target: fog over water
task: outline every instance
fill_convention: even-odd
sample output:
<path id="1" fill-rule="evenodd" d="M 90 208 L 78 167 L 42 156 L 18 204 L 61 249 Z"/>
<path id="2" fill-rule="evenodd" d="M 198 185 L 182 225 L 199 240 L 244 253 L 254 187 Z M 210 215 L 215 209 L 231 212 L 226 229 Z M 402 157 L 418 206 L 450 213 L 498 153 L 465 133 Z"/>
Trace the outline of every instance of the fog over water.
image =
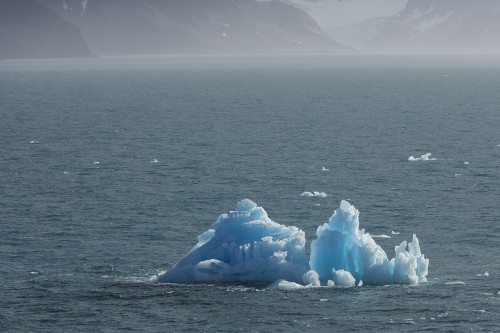
<path id="1" fill-rule="evenodd" d="M 111 55 L 209 54 L 304 53 L 350 54 L 361 53 L 389 54 L 500 53 L 500 2 L 496 0 L 344 0 L 172 0 L 3 0 L 0 4 L 0 58 L 86 57 L 91 53 L 96 56 Z"/>

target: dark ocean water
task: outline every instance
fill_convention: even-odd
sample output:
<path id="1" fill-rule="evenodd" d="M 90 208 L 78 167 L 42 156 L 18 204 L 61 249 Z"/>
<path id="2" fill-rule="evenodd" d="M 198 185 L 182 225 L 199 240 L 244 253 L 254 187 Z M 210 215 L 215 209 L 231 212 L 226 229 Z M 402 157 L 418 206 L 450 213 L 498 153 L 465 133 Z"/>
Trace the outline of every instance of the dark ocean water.
<path id="1" fill-rule="evenodd" d="M 380 331 L 500 331 L 500 59 L 496 57 L 210 57 L 10 61 L 0 61 L 0 331 L 88 332 L 93 331 L 235 332 Z M 318 225 L 325 223 L 343 198 L 359 208 L 361 227 L 372 234 L 392 237 L 375 239 L 391 257 L 397 244 L 417 233 L 423 253 L 430 259 L 429 283 L 416 286 L 365 286 L 346 290 L 326 288 L 286 292 L 270 289 L 265 285 L 173 285 L 150 282 L 152 275 L 172 267 L 196 242 L 196 236 L 207 230 L 220 214 L 230 210 L 245 197 L 264 207 L 275 222 L 303 228 L 310 243 Z M 328 198 L 300 197 L 303 191 L 327 192 Z M 433 161 L 407 161 L 426 153 L 432 153 Z"/>

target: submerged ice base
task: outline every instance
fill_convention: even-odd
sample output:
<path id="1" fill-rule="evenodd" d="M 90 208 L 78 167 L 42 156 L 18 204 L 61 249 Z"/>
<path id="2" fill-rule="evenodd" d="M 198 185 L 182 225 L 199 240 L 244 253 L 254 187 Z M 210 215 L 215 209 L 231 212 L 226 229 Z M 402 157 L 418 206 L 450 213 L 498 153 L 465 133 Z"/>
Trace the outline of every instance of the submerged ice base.
<path id="1" fill-rule="evenodd" d="M 308 262 L 305 250 L 305 233 L 296 227 L 287 227 L 270 220 L 265 210 L 246 198 L 237 204 L 236 210 L 220 216 L 208 231 L 198 236 L 198 244 L 170 270 L 157 276 L 159 282 L 188 283 L 225 282 L 252 282 L 271 283 L 278 288 L 291 289 L 303 287 L 335 286 L 342 287 L 352 287 L 364 284 L 373 285 L 381 285 L 394 283 L 411 284 L 426 282 L 429 260 L 421 253 L 418 240 L 415 234 L 411 243 L 404 241 L 395 248 L 395 257 L 389 260 L 386 254 L 367 232 L 359 229 L 359 212 L 348 201 L 342 201 L 339 209 L 335 211 L 328 223 L 318 227 L 316 239 L 312 242 L 310 260 Z"/>

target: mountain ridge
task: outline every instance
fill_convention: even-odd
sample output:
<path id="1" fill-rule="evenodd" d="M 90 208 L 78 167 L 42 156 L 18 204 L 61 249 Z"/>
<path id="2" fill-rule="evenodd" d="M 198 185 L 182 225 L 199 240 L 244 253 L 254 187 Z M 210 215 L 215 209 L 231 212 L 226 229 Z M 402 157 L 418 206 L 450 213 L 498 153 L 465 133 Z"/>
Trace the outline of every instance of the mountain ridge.
<path id="1" fill-rule="evenodd" d="M 92 0 L 36 0 L 81 29 L 83 35 L 91 50 L 98 55 L 151 55 L 181 53 L 318 53 L 354 52 L 351 48 L 336 42 L 326 35 L 312 17 L 304 11 L 294 6 L 278 0 L 267 1 L 245 0 L 106 0 L 96 1 Z"/>

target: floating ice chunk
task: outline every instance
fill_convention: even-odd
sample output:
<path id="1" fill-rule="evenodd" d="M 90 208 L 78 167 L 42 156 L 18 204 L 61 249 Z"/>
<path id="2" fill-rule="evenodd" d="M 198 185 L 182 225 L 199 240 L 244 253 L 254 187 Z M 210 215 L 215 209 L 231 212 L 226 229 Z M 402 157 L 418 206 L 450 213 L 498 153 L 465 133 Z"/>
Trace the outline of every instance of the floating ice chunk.
<path id="1" fill-rule="evenodd" d="M 463 285 L 466 283 L 462 281 L 449 281 L 451 282 L 447 282 L 444 284 L 449 285 Z"/>
<path id="2" fill-rule="evenodd" d="M 159 159 L 158 161 L 156 158 L 152 160 L 151 159 L 150 163 L 159 163 Z"/>
<path id="3" fill-rule="evenodd" d="M 391 234 L 394 235 L 399 235 L 400 233 L 401 232 L 391 231 Z"/>
<path id="4" fill-rule="evenodd" d="M 378 285 L 396 283 L 415 284 L 419 282 L 426 282 L 429 261 L 421 254 L 418 240 L 415 235 L 409 244 L 405 241 L 395 248 L 396 253 L 395 258 L 389 260 L 380 246 L 376 244 L 372 237 L 363 230 L 359 230 L 359 212 L 348 201 L 343 201 L 327 223 L 317 228 L 317 237 L 311 245 L 310 267 L 318 273 L 321 281 L 325 281 L 334 278 L 332 270 L 338 271 L 343 270 L 350 273 L 358 283 L 361 279 L 365 284 Z"/>
<path id="5" fill-rule="evenodd" d="M 287 291 L 296 290 L 306 288 L 302 285 L 294 282 L 287 281 L 282 279 L 276 281 L 271 284 L 270 289 L 273 289 Z"/>
<path id="6" fill-rule="evenodd" d="M 325 168 L 323 165 L 322 170 L 324 172 L 330 171 L 330 169 L 329 168 Z"/>
<path id="7" fill-rule="evenodd" d="M 385 234 L 381 234 L 379 235 L 373 235 L 370 237 L 375 238 L 381 238 L 388 239 L 392 237 L 390 236 Z"/>
<path id="8" fill-rule="evenodd" d="M 408 161 L 426 161 L 437 160 L 437 158 L 431 158 L 431 153 L 427 153 L 423 155 L 422 155 L 419 157 L 410 156 L 408 159 Z"/>
<path id="9" fill-rule="evenodd" d="M 231 211 L 227 214 L 222 214 L 209 230 L 198 237 L 199 243 L 170 270 L 158 277 L 158 281 L 163 282 L 189 283 L 200 282 L 273 282 L 281 279 L 297 283 L 302 283 L 302 276 L 309 270 L 305 248 L 305 235 L 303 231 L 295 227 L 287 227 L 274 222 L 268 217 L 266 211 L 248 199 L 238 202 L 235 212 Z"/>
<path id="10" fill-rule="evenodd" d="M 93 163 L 94 165 L 98 165 L 101 163 L 98 161 L 94 161 Z"/>
<path id="11" fill-rule="evenodd" d="M 487 272 L 485 272 L 482 274 L 478 274 L 475 276 L 482 277 L 489 277 L 490 274 L 486 271 Z"/>
<path id="12" fill-rule="evenodd" d="M 308 272 L 304 274 L 302 278 L 304 283 L 308 286 L 317 287 L 321 286 L 318 273 L 312 270 L 309 270 Z"/>
<path id="13" fill-rule="evenodd" d="M 464 165 L 469 165 L 470 164 L 467 160 L 466 162 L 465 160 Z"/>
<path id="14" fill-rule="evenodd" d="M 318 191 L 310 192 L 306 191 L 301 194 L 301 197 L 317 197 L 324 198 L 328 197 L 328 194 L 324 192 L 316 192 Z"/>
<path id="15" fill-rule="evenodd" d="M 332 269 L 332 274 L 334 283 L 335 282 L 336 287 L 348 288 L 355 287 L 356 283 L 355 279 L 350 272 L 341 269 L 336 271 L 335 269 Z"/>
<path id="16" fill-rule="evenodd" d="M 36 140 L 33 140 L 28 143 L 33 144 L 37 144 L 40 142 Z"/>

